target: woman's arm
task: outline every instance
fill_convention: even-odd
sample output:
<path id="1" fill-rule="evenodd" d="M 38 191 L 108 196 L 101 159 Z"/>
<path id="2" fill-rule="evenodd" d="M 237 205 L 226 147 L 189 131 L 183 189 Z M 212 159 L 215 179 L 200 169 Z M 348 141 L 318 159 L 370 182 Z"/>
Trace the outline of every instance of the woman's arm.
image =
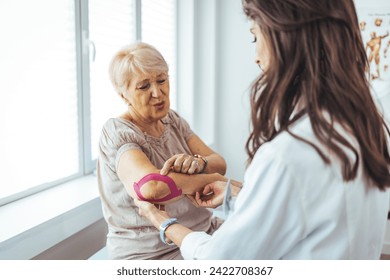
<path id="1" fill-rule="evenodd" d="M 177 173 L 186 173 L 190 174 L 197 173 L 218 173 L 224 175 L 226 171 L 226 163 L 222 156 L 221 156 L 204 143 L 197 135 L 192 135 L 187 142 L 187 143 L 192 153 L 192 155 L 188 155 L 182 154 L 175 155 L 166 161 L 163 167 L 159 173 L 166 176 L 169 172 L 171 170 Z M 202 157 L 195 158 L 194 155 L 198 155 Z M 207 163 L 201 158 L 203 158 L 208 162 Z"/>
<path id="2" fill-rule="evenodd" d="M 133 185 L 147 175 L 153 173 L 158 173 L 161 171 L 156 168 L 142 151 L 138 150 L 129 150 L 122 155 L 119 161 L 117 173 L 129 194 L 134 198 L 138 197 L 134 190 Z M 183 194 L 195 194 L 196 191 L 200 191 L 204 186 L 215 181 L 226 181 L 227 179 L 219 173 L 190 175 L 172 172 L 167 175 L 173 180 L 178 188 L 182 190 Z M 146 200 L 150 200 L 162 198 L 171 193 L 169 188 L 166 183 L 159 181 L 153 180 L 146 183 L 141 187 L 140 191 L 142 195 Z M 166 204 L 179 199 L 180 198 L 174 198 L 160 204 Z"/>

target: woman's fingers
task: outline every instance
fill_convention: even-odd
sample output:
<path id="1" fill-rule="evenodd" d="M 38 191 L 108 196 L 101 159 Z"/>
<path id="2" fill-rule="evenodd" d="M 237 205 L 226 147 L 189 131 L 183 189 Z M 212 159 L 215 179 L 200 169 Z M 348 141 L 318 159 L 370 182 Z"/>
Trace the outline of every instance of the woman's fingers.
<path id="1" fill-rule="evenodd" d="M 161 175 L 166 175 L 168 174 L 170 170 L 172 170 L 177 173 L 190 174 L 195 174 L 199 173 L 200 168 L 198 160 L 192 156 L 190 155 L 183 154 L 179 154 L 173 156 L 165 162 L 160 172 Z"/>
<path id="2" fill-rule="evenodd" d="M 195 160 L 193 160 L 193 162 L 192 160 L 189 168 L 187 172 L 189 174 L 194 174 L 198 173 L 199 167 L 199 165 L 197 161 Z"/>
<path id="3" fill-rule="evenodd" d="M 175 171 L 179 173 L 183 173 L 186 174 L 193 160 L 193 157 L 189 155 L 181 155 L 176 159 L 175 166 Z"/>
<path id="4" fill-rule="evenodd" d="M 163 175 L 167 175 L 175 163 L 177 156 L 178 155 L 176 155 L 172 157 L 165 162 L 161 170 L 160 169 L 160 174 Z"/>
<path id="5" fill-rule="evenodd" d="M 185 173 L 183 172 L 182 171 L 182 167 L 184 162 L 186 158 L 187 157 L 183 154 L 179 154 L 181 155 L 178 155 L 175 161 L 173 166 L 173 170 L 177 173 Z"/>

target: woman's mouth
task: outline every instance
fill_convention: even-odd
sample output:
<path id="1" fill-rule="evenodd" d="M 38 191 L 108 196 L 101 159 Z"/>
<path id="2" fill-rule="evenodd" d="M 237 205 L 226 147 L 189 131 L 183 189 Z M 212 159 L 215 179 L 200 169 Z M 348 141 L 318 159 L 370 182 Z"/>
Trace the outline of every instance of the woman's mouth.
<path id="1" fill-rule="evenodd" d="M 161 110 L 164 109 L 165 103 L 166 102 L 160 102 L 158 103 L 153 105 L 157 110 Z"/>

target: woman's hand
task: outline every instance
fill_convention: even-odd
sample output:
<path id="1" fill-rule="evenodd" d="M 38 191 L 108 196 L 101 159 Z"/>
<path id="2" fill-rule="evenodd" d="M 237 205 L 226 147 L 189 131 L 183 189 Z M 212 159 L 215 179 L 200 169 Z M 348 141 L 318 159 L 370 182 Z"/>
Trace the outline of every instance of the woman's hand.
<path id="1" fill-rule="evenodd" d="M 172 170 L 177 173 L 189 174 L 190 175 L 199 173 L 203 171 L 205 164 L 205 163 L 202 159 L 194 157 L 195 156 L 184 154 L 178 154 L 173 156 L 165 162 L 163 167 L 160 171 L 161 176 L 162 175 L 166 175 L 168 174 L 170 170 Z"/>

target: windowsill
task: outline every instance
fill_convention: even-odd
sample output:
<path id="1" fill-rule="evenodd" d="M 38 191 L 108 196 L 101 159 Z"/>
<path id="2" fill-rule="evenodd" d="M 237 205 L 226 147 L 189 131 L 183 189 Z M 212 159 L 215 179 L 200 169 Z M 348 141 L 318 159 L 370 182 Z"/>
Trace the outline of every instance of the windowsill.
<path id="1" fill-rule="evenodd" d="M 23 199 L 8 204 L 0 207 L 0 220 L 2 225 L 0 233 L 0 259 L 29 259 L 39 254 L 102 218 L 102 214 L 96 179 L 92 174 L 63 184 Z"/>

